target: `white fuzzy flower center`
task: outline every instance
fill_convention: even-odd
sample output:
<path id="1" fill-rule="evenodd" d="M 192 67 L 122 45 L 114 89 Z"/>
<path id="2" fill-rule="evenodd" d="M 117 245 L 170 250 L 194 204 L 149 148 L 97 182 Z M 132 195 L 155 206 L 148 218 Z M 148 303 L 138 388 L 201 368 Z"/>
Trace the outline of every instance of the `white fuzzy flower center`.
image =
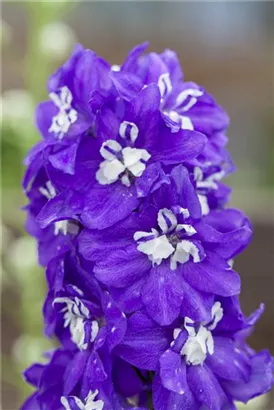
<path id="1" fill-rule="evenodd" d="M 90 391 L 84 402 L 77 397 L 75 396 L 62 396 L 61 399 L 61 404 L 64 406 L 65 410 L 75 410 L 77 405 L 79 410 L 102 410 L 104 406 L 104 401 L 102 400 L 97 400 L 95 399 L 98 394 L 98 390 L 95 390 L 94 393 Z"/>
<path id="2" fill-rule="evenodd" d="M 99 169 L 96 174 L 97 181 L 102 185 L 112 184 L 113 183 L 120 179 L 122 183 L 127 186 L 131 186 L 131 177 L 140 177 L 146 169 L 146 163 L 151 156 L 145 149 L 140 149 L 129 147 L 124 148 L 115 140 L 106 140 L 99 151 L 104 159 L 101 163 Z M 128 139 L 131 143 L 135 142 L 138 135 L 138 127 L 133 123 L 124 121 L 120 127 L 120 136 L 125 139 Z"/>
<path id="3" fill-rule="evenodd" d="M 186 89 L 180 92 L 176 98 L 176 102 L 171 106 L 173 107 L 165 108 L 167 99 L 173 89 L 169 73 L 161 74 L 158 80 L 158 85 L 161 95 L 161 104 L 163 113 L 167 116 L 174 122 L 178 124 L 178 128 L 175 129 L 176 131 L 180 129 L 190 130 L 194 130 L 194 127 L 190 117 L 185 114 L 197 103 L 199 97 L 203 95 L 203 91 L 196 89 L 192 88 Z"/>
<path id="4" fill-rule="evenodd" d="M 39 189 L 40 193 L 44 196 L 49 200 L 54 198 L 57 194 L 55 189 L 50 181 L 47 181 L 45 184 L 46 187 L 40 187 Z M 60 232 L 64 235 L 67 235 L 69 226 L 69 221 L 67 220 L 62 220 L 54 223 L 54 234 L 55 236 L 59 234 Z"/>
<path id="5" fill-rule="evenodd" d="M 67 133 L 70 127 L 77 119 L 78 114 L 76 110 L 72 108 L 72 96 L 71 92 L 67 86 L 61 88 L 55 93 L 53 92 L 49 94 L 50 97 L 54 103 L 59 109 L 58 114 L 52 118 L 52 123 L 48 131 L 54 133 L 60 140 Z"/>
<path id="6" fill-rule="evenodd" d="M 137 231 L 134 235 L 134 239 L 138 244 L 137 249 L 141 252 L 147 255 L 153 264 L 160 265 L 162 260 L 170 258 L 170 266 L 172 270 L 176 269 L 178 263 L 183 264 L 189 261 L 190 257 L 192 257 L 194 263 L 201 262 L 200 250 L 190 239 L 182 239 L 196 234 L 195 228 L 189 224 L 178 224 L 177 217 L 171 210 L 165 208 L 158 211 L 158 222 L 159 230 L 153 229 L 149 232 Z M 188 210 L 181 208 L 180 213 L 189 216 Z"/>
<path id="7" fill-rule="evenodd" d="M 98 334 L 99 330 L 99 326 L 97 320 L 90 320 L 90 315 L 89 311 L 82 301 L 77 297 L 73 299 L 66 297 L 59 297 L 54 299 L 54 303 L 64 303 L 67 305 L 61 310 L 64 314 L 64 327 L 69 327 L 72 341 L 77 345 L 80 350 L 86 350 L 88 346 L 89 342 L 94 342 Z"/>
<path id="8" fill-rule="evenodd" d="M 223 317 L 223 310 L 221 306 L 220 302 L 215 302 L 212 308 L 212 320 L 207 323 L 202 323 L 196 327 L 193 320 L 187 317 L 185 319 L 184 323 L 184 327 L 188 333 L 188 338 L 180 351 L 181 355 L 185 357 L 186 363 L 189 365 L 201 365 L 205 360 L 208 354 L 212 355 L 214 352 L 214 339 L 212 335 L 212 330 L 214 330 Z M 174 331 L 174 339 L 176 339 L 182 330 L 177 327 Z"/>
<path id="9" fill-rule="evenodd" d="M 220 171 L 212 174 L 207 177 L 204 177 L 204 173 L 200 167 L 195 167 L 194 170 L 194 178 L 196 182 L 196 186 L 198 198 L 200 202 L 201 207 L 202 215 L 207 215 L 210 211 L 209 204 L 208 206 L 207 192 L 212 190 L 216 190 L 218 187 L 217 181 L 218 182 L 224 177 L 225 173 L 224 169 Z"/>

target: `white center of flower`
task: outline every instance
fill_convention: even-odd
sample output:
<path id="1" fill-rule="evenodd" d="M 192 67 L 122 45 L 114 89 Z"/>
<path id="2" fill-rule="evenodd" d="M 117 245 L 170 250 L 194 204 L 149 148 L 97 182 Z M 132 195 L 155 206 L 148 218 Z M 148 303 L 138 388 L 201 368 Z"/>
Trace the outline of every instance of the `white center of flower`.
<path id="1" fill-rule="evenodd" d="M 72 96 L 71 92 L 67 86 L 63 86 L 55 93 L 53 92 L 49 94 L 50 97 L 54 103 L 59 109 L 59 111 L 57 115 L 53 117 L 51 127 L 50 125 L 49 131 L 57 135 L 58 139 L 62 139 L 63 137 L 68 131 L 70 127 L 77 119 L 78 114 L 76 110 L 72 108 L 71 104 L 72 102 Z"/>
<path id="2" fill-rule="evenodd" d="M 171 82 L 169 73 L 167 72 L 160 75 L 158 81 L 158 85 L 162 99 L 163 100 L 171 92 L 173 87 Z"/>
<path id="3" fill-rule="evenodd" d="M 185 357 L 186 363 L 189 365 L 201 365 L 205 360 L 208 354 L 212 355 L 214 352 L 214 340 L 211 331 L 215 329 L 217 325 L 221 320 L 223 316 L 223 310 L 221 306 L 220 302 L 215 302 L 212 308 L 212 320 L 207 323 L 202 323 L 196 327 L 194 321 L 187 317 L 185 319 L 184 323 L 184 327 L 188 333 L 188 338 L 180 351 L 181 355 Z M 177 327 L 174 331 L 174 339 L 176 339 L 182 330 Z"/>
<path id="4" fill-rule="evenodd" d="M 101 155 L 105 160 L 101 162 L 100 167 L 96 174 L 97 181 L 102 185 L 111 184 L 115 182 L 120 178 L 122 183 L 127 186 L 130 186 L 130 176 L 140 177 L 146 168 L 146 163 L 151 156 L 146 150 L 129 147 L 122 148 L 122 146 L 115 140 L 106 140 L 103 144 L 100 150 Z M 138 130 L 130 123 L 124 124 L 125 122 L 121 124 L 120 130 L 121 136 L 128 137 L 133 143 L 138 135 Z M 129 130 L 128 124 L 131 126 Z"/>
<path id="5" fill-rule="evenodd" d="M 139 132 L 139 130 L 136 124 L 132 122 L 127 121 L 123 121 L 120 125 L 119 130 L 119 135 L 124 139 L 128 139 L 133 143 L 135 142 L 138 136 Z"/>
<path id="6" fill-rule="evenodd" d="M 57 194 L 56 195 L 56 191 L 51 182 L 52 181 L 47 181 L 45 184 L 46 188 L 44 187 L 40 187 L 39 189 L 40 193 L 44 196 L 49 200 L 54 198 Z"/>
<path id="7" fill-rule="evenodd" d="M 55 298 L 53 303 L 65 303 L 66 307 L 63 308 L 61 312 L 64 312 L 64 327 L 69 327 L 72 341 L 77 345 L 80 350 L 86 350 L 88 346 L 89 342 L 93 342 L 97 336 L 99 331 L 99 326 L 97 320 L 90 320 L 90 314 L 88 309 L 81 300 L 77 296 L 73 299 L 66 297 L 59 297 Z"/>
<path id="8" fill-rule="evenodd" d="M 196 183 L 197 188 L 204 189 L 202 188 L 209 189 L 215 189 L 215 191 L 218 187 L 217 182 L 219 182 L 225 175 L 225 171 L 223 170 L 220 171 L 212 174 L 205 178 L 202 169 L 199 167 L 195 167 L 194 170 L 194 176 Z"/>
<path id="9" fill-rule="evenodd" d="M 177 109 L 183 112 L 186 112 L 196 104 L 198 100 L 197 97 L 199 97 L 203 95 L 203 91 L 202 91 L 198 89 L 186 89 L 179 93 L 176 99 L 176 109 Z"/>
<path id="10" fill-rule="evenodd" d="M 183 114 L 193 107 L 197 102 L 199 97 L 203 95 L 203 91 L 196 89 L 186 89 L 181 92 L 178 95 L 172 109 L 163 110 L 163 113 L 169 117 L 172 121 L 178 124 L 179 127 L 173 128 L 176 133 L 179 129 L 194 130 L 193 124 L 190 118 Z M 159 77 L 158 86 L 159 86 L 162 98 L 162 109 L 165 104 L 165 98 L 172 90 L 172 86 L 168 72 Z"/>
<path id="11" fill-rule="evenodd" d="M 68 231 L 68 221 L 66 220 L 61 220 L 63 221 L 58 221 L 54 223 L 54 234 L 55 236 L 59 234 L 61 232 L 63 235 L 67 235 Z"/>
<path id="12" fill-rule="evenodd" d="M 211 190 L 215 190 L 218 189 L 217 181 L 218 183 L 225 175 L 225 171 L 223 170 L 220 171 L 212 174 L 207 177 L 204 177 L 204 173 L 200 167 L 195 167 L 194 170 L 194 178 L 196 182 L 196 184 L 197 192 L 201 207 L 202 213 L 202 215 L 207 215 L 210 211 L 210 210 L 206 193 Z"/>
<path id="13" fill-rule="evenodd" d="M 111 70 L 115 72 L 119 72 L 121 70 L 121 66 L 119 65 L 115 64 L 111 66 Z"/>
<path id="14" fill-rule="evenodd" d="M 134 239 L 138 244 L 137 249 L 141 252 L 147 255 L 153 264 L 160 265 L 162 260 L 170 258 L 170 266 L 173 271 L 177 268 L 177 263 L 183 264 L 189 261 L 191 255 L 195 264 L 196 263 L 201 261 L 200 250 L 191 240 L 185 239 L 181 239 L 181 235 L 188 237 L 197 233 L 194 227 L 188 224 L 178 224 L 177 217 L 171 210 L 165 208 L 158 211 L 158 222 L 159 230 L 153 229 L 149 232 L 137 231 L 134 235 Z M 188 210 L 181 208 L 180 213 L 189 215 Z"/>
<path id="15" fill-rule="evenodd" d="M 194 130 L 194 127 L 192 122 L 190 118 L 186 116 L 182 115 L 181 115 L 177 112 L 172 110 L 170 111 L 163 111 L 165 115 L 166 115 L 174 122 L 178 124 L 178 131 L 181 127 L 181 129 Z"/>
<path id="16" fill-rule="evenodd" d="M 90 391 L 84 402 L 77 397 L 75 396 L 62 396 L 61 399 L 61 404 L 64 406 L 65 410 L 96 410 L 102 410 L 104 406 L 104 404 L 103 400 L 95 400 L 95 399 L 98 394 L 98 390 L 95 390 L 93 394 L 92 391 Z"/>
<path id="17" fill-rule="evenodd" d="M 57 194 L 55 189 L 50 181 L 45 182 L 46 188 L 44 187 L 40 187 L 39 189 L 40 193 L 44 196 L 49 200 L 54 198 Z M 55 236 L 59 234 L 60 232 L 64 235 L 67 235 L 69 226 L 69 221 L 67 220 L 62 220 L 54 223 L 54 234 Z"/>

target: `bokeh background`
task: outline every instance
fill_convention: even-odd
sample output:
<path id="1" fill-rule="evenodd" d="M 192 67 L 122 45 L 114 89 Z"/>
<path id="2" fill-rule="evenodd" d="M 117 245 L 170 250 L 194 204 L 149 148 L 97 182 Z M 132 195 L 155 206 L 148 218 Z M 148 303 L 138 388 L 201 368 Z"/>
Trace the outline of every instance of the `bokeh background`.
<path id="1" fill-rule="evenodd" d="M 274 205 L 273 201 L 274 157 L 273 89 L 274 61 L 273 52 L 274 2 L 268 2 L 138 2 L 91 2 L 70 2 L 64 1 L 3 2 L 1 33 L 2 57 L 1 135 L 2 139 L 2 341 L 2 410 L 15 410 L 30 391 L 21 378 L 21 371 L 33 361 L 42 360 L 42 352 L 52 347 L 52 342 L 44 339 L 41 312 L 43 298 L 45 294 L 45 284 L 42 270 L 37 266 L 35 241 L 24 233 L 24 213 L 20 208 L 26 203 L 20 185 L 24 169 L 22 163 L 26 152 L 39 138 L 33 123 L 33 115 L 35 104 L 46 97 L 46 79 L 68 56 L 75 42 L 81 42 L 85 47 L 93 49 L 113 64 L 121 63 L 129 50 L 138 43 L 149 40 L 151 49 L 160 52 L 167 48 L 175 49 L 179 55 L 187 80 L 193 80 L 206 87 L 227 110 L 232 120 L 228 134 L 230 138 L 229 149 L 239 170 L 228 181 L 234 188 L 231 205 L 242 208 L 249 214 L 254 226 L 254 238 L 252 244 L 236 261 L 236 269 L 241 273 L 243 290 L 241 297 L 244 311 L 248 314 L 257 307 L 262 300 L 266 303 L 266 310 L 250 340 L 252 346 L 257 349 L 268 347 L 274 352 L 273 306 L 274 284 Z M 265 398 L 249 403 L 248 410 L 274 409 L 274 401 L 270 394 Z"/>

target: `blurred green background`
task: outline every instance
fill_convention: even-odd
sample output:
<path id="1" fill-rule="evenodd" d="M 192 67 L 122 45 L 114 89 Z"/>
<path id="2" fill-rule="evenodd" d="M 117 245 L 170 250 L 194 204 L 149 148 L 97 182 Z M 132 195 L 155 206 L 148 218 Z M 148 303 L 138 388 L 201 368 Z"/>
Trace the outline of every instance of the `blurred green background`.
<path id="1" fill-rule="evenodd" d="M 46 79 L 68 56 L 75 42 L 80 41 L 85 47 L 93 49 L 113 64 L 120 64 L 134 44 L 149 40 L 153 50 L 160 52 L 167 47 L 177 50 L 183 66 L 186 79 L 195 81 L 206 87 L 226 109 L 231 117 L 229 149 L 239 171 L 228 180 L 234 189 L 231 205 L 245 209 L 254 224 L 254 240 L 250 247 L 236 262 L 236 267 L 242 276 L 243 290 L 241 298 L 245 312 L 249 314 L 262 300 L 266 302 L 266 310 L 250 342 L 253 347 L 259 349 L 267 346 L 274 351 L 273 308 L 273 257 L 274 243 L 273 162 L 274 158 L 273 135 L 273 16 L 274 2 L 173 2 L 72 2 L 64 1 L 3 2 L 1 31 L 2 63 L 1 127 L 2 145 L 2 329 L 2 410 L 15 410 L 31 390 L 22 380 L 21 371 L 33 361 L 39 361 L 44 350 L 51 348 L 52 343 L 44 338 L 41 311 L 45 290 L 45 283 L 42 269 L 37 266 L 35 241 L 24 233 L 24 213 L 20 209 L 26 202 L 20 186 L 24 170 L 22 162 L 28 150 L 39 138 L 33 123 L 34 104 L 46 98 Z M 246 407 L 253 410 L 274 409 L 274 402 L 269 395 L 251 403 Z"/>

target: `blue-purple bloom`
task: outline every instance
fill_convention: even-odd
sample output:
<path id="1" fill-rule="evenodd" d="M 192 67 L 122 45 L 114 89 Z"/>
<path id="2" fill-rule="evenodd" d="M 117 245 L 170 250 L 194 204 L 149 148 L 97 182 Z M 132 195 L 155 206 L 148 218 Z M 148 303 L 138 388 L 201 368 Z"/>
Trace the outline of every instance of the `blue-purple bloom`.
<path id="1" fill-rule="evenodd" d="M 270 390 L 273 383 L 273 361 L 268 351 L 254 352 L 246 343 L 246 339 L 263 310 L 263 305 L 248 318 L 242 313 L 238 298 L 241 288 L 240 276 L 232 267 L 234 258 L 243 251 L 251 239 L 252 229 L 249 219 L 239 210 L 227 207 L 230 190 L 222 181 L 235 167 L 226 149 L 228 116 L 203 87 L 191 82 L 185 82 L 177 56 L 173 51 L 143 54 L 147 46 L 146 42 L 134 48 L 121 66 L 111 65 L 93 52 L 77 45 L 68 61 L 48 81 L 49 100 L 37 106 L 36 123 L 43 139 L 31 151 L 26 160 L 27 168 L 23 184 L 28 199 L 26 229 L 38 242 L 39 263 L 45 266 L 48 291 L 43 310 L 46 336 L 57 338 L 61 347 L 45 354 L 47 364 L 33 364 L 23 375 L 37 390 L 22 406 L 22 410 L 119 410 L 127 409 L 186 410 L 234 410 L 236 400 L 245 402 Z"/>

